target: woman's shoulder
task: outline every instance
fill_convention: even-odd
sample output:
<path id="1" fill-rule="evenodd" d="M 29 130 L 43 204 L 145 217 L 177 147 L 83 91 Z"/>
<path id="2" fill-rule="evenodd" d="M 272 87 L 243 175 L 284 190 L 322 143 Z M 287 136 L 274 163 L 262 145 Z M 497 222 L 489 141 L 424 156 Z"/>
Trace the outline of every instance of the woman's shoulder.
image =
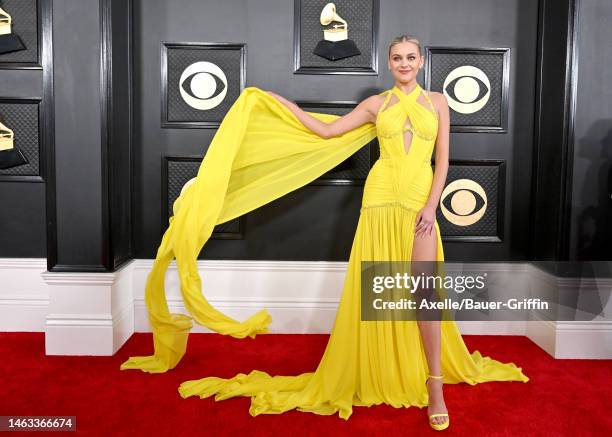
<path id="1" fill-rule="evenodd" d="M 428 94 L 436 112 L 437 112 L 437 116 L 439 120 L 444 120 L 448 123 L 449 117 L 449 107 L 447 98 L 444 94 L 439 92 L 427 91 Z"/>
<path id="2" fill-rule="evenodd" d="M 444 94 L 439 92 L 433 91 L 426 91 L 435 107 L 439 110 L 445 106 L 446 105 L 447 107 L 448 103 L 447 100 Z"/>
<path id="3" fill-rule="evenodd" d="M 387 91 L 380 92 L 382 93 L 372 95 L 363 99 L 359 105 L 365 109 L 373 119 L 377 116 L 376 115 L 383 104 L 385 99 L 387 95 Z"/>
<path id="4" fill-rule="evenodd" d="M 391 92 L 390 90 L 385 90 L 380 93 L 372 95 L 364 100 L 367 104 L 369 109 L 373 114 L 377 114 L 380 109 Z"/>
<path id="5" fill-rule="evenodd" d="M 379 93 L 371 95 L 364 100 L 370 102 L 371 104 L 382 103 L 386 98 L 391 91 L 390 90 L 386 90 Z"/>

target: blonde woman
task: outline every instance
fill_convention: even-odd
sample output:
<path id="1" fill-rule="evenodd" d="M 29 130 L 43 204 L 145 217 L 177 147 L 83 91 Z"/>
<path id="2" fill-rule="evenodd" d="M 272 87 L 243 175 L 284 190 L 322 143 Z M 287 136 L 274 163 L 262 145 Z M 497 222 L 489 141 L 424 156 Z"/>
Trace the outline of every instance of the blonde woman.
<path id="1" fill-rule="evenodd" d="M 304 184 L 349 156 L 377 135 L 380 147 L 380 157 L 370 171 L 365 184 L 361 211 L 351 251 L 340 303 L 328 344 L 318 367 L 311 372 L 293 376 L 275 376 L 256 370 L 227 379 L 214 377 L 184 382 L 179 389 L 180 396 L 214 396 L 218 400 L 239 396 L 251 396 L 250 415 L 281 413 L 292 409 L 326 415 L 338 413 L 341 418 L 348 420 L 355 406 L 370 406 L 383 403 L 396 407 L 427 407 L 429 425 L 436 430 L 448 428 L 450 419 L 443 395 L 443 383 L 502 381 L 529 381 L 521 369 L 512 363 L 504 364 L 475 352 L 469 353 L 454 321 L 364 321 L 360 319 L 361 261 L 441 261 L 445 258 L 435 212 L 447 175 L 449 151 L 449 109 L 443 94 L 424 91 L 415 80 L 424 62 L 421 45 L 415 37 L 402 35 L 390 43 L 387 64 L 396 82 L 391 89 L 363 100 L 349 113 L 341 117 L 304 111 L 283 97 L 254 88 L 230 110 L 208 151 L 203 165 L 208 171 L 201 170 L 193 186 L 187 189 L 169 233 L 189 235 L 186 229 L 197 229 L 188 222 L 201 216 L 185 212 L 198 200 L 201 205 L 222 205 L 207 223 L 221 223 Z M 175 366 L 184 354 L 186 338 L 179 333 L 188 329 L 179 315 L 172 320 L 162 304 L 157 287 L 163 289 L 163 277 L 155 270 L 147 287 L 149 307 L 156 341 L 156 356 L 131 358 L 121 368 L 137 368 L 152 372 L 164 371 Z M 186 269 L 181 279 L 183 295 L 197 321 L 219 332 L 239 337 L 265 332 L 270 317 L 263 311 L 240 324 L 199 302 L 199 282 L 194 293 L 184 291 L 193 274 Z M 183 257 L 180 237 L 166 235 L 158 252 L 163 267 L 168 264 L 171 240 L 180 272 Z M 226 186 L 205 175 L 226 164 Z M 210 225 L 188 256 L 194 259 L 209 234 Z M 230 170 L 226 148 L 232 147 L 239 142 Z M 434 153 L 436 166 L 434 172 L 430 161 Z M 281 179 L 290 188 L 278 186 Z M 173 322 L 171 335 L 166 332 Z"/>

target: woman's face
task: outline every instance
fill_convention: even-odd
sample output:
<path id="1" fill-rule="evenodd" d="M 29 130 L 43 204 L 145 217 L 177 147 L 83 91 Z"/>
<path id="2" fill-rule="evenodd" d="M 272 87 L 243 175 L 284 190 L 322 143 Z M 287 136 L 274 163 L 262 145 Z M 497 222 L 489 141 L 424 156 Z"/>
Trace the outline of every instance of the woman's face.
<path id="1" fill-rule="evenodd" d="M 415 80 L 419 70 L 423 65 L 424 60 L 419 53 L 418 46 L 411 42 L 403 42 L 394 45 L 391 49 L 388 65 L 396 81 L 402 83 L 408 83 Z"/>

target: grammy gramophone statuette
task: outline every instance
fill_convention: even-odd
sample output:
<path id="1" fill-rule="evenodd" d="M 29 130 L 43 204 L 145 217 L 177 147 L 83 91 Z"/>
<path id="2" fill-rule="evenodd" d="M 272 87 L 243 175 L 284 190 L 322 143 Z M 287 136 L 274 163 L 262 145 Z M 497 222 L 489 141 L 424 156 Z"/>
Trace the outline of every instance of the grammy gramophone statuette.
<path id="1" fill-rule="evenodd" d="M 23 50 L 26 48 L 21 39 L 16 35 L 12 33 L 12 18 L 7 12 L 0 8 L 0 54 Z"/>
<path id="2" fill-rule="evenodd" d="M 21 151 L 14 147 L 14 132 L 10 129 L 0 122 L 0 169 L 6 169 L 23 165 L 28 163 L 28 161 Z"/>
<path id="3" fill-rule="evenodd" d="M 326 59 L 333 61 L 361 54 L 354 41 L 348 39 L 348 23 L 336 13 L 336 7 L 334 3 L 329 3 L 324 6 L 320 16 L 320 21 L 323 26 L 328 26 L 323 29 L 324 39 L 320 41 L 314 49 L 313 53 Z"/>

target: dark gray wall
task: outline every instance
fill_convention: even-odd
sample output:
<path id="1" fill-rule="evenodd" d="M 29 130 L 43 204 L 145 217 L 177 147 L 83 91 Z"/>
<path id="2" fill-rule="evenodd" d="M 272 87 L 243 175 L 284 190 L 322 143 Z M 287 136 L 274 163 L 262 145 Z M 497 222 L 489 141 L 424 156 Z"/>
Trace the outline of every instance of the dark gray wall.
<path id="1" fill-rule="evenodd" d="M 502 1 L 381 1 L 379 77 L 293 75 L 293 2 L 281 0 L 219 2 L 140 0 L 134 1 L 134 52 L 130 44 L 130 3 L 119 0 L 54 0 L 53 5 L 55 58 L 55 102 L 47 119 L 55 129 L 55 142 L 48 145 L 48 156 L 41 157 L 50 172 L 45 182 L 0 182 L 0 257 L 48 257 L 51 268 L 58 270 L 112 270 L 133 256 L 153 258 L 167 220 L 162 215 L 162 156 L 203 155 L 215 129 L 160 129 L 160 41 L 247 42 L 247 85 L 273 90 L 294 100 L 358 100 L 393 85 L 386 67 L 386 45 L 395 34 L 414 33 L 427 45 L 511 47 L 509 134 L 451 134 L 451 159 L 503 159 L 507 161 L 505 236 L 503 243 L 445 243 L 446 259 L 609 259 L 612 179 L 610 165 L 612 134 L 610 98 L 610 48 L 601 43 L 611 37 L 606 21 L 612 7 L 606 0 L 578 1 L 577 70 L 571 71 L 571 21 L 573 0 L 542 0 L 539 18 L 537 2 L 526 0 Z M 203 253 L 207 258 L 347 260 L 357 222 L 362 188 L 307 186 L 247 215 L 245 240 L 210 240 Z M 4 97 L 38 97 L 53 102 L 43 87 L 45 70 L 0 70 L 0 95 Z M 130 62 L 135 58 L 135 80 L 132 88 Z M 576 105 L 572 112 L 572 83 L 575 87 Z M 531 161 L 540 174 L 532 179 Z M 132 149 L 132 112 L 136 138 Z M 101 61 L 100 47 L 110 48 Z M 105 20 L 111 34 L 103 35 Z M 542 57 L 536 63 L 537 43 Z M 130 89 L 135 93 L 133 112 Z M 559 189 L 566 183 L 567 196 Z M 561 160 L 566 147 L 570 155 Z M 532 140 L 534 131 L 543 135 Z"/>
<path id="2" fill-rule="evenodd" d="M 133 196 L 132 177 L 133 173 L 132 128 L 132 37 L 132 2 L 124 0 L 105 0 L 106 17 L 112 21 L 107 24 L 109 28 L 111 53 L 108 55 L 111 60 L 111 68 L 106 70 L 106 77 L 111 81 L 107 85 L 108 90 L 105 135 L 105 162 L 103 166 L 107 175 L 107 186 L 103 195 L 107 234 L 104 239 L 105 261 L 114 268 L 132 258 L 132 226 Z"/>
<path id="3" fill-rule="evenodd" d="M 158 0 L 135 0 L 135 157 L 135 241 L 137 257 L 153 258 L 167 221 L 162 216 L 162 156 L 167 155 L 203 155 L 215 131 L 210 129 L 160 129 L 160 42 L 247 42 L 247 85 L 272 90 L 293 100 L 358 100 L 393 86 L 392 77 L 386 66 L 388 42 L 397 34 L 414 33 L 428 46 L 511 47 L 509 130 L 507 134 L 451 134 L 451 159 L 503 159 L 507 161 L 507 180 L 504 240 L 500 243 L 445 243 L 446 259 L 526 259 L 528 254 L 529 196 L 530 192 L 538 12 L 537 3 L 530 0 L 463 1 L 449 0 L 432 2 L 395 0 L 380 2 L 379 76 L 293 75 L 293 1 L 281 0 L 246 1 Z M 307 186 L 251 213 L 246 215 L 246 238 L 242 240 L 210 240 L 204 248 L 204 257 L 226 259 L 347 260 L 358 217 L 362 191 L 361 187 L 319 187 Z"/>
<path id="4" fill-rule="evenodd" d="M 131 228 L 132 194 L 131 183 L 132 172 L 131 47 L 131 0 L 38 0 L 42 36 L 39 46 L 42 56 L 41 67 L 25 66 L 31 70 L 14 69 L 15 65 L 0 66 L 0 96 L 7 97 L 43 99 L 40 117 L 41 162 L 41 178 L 15 181 L 0 180 L 0 257 L 46 257 L 49 271 L 109 271 L 132 258 Z M 57 49 L 53 52 L 53 41 Z"/>
<path id="5" fill-rule="evenodd" d="M 534 175 L 531 193 L 533 201 L 530 227 L 526 231 L 531 233 L 531 259 L 540 260 L 567 259 L 570 218 L 569 212 L 571 197 L 572 134 L 574 115 L 573 99 L 574 87 L 573 64 L 575 57 L 575 32 L 573 32 L 577 8 L 575 0 L 540 0 L 540 6 L 538 48 L 538 67 L 535 80 L 537 86 L 535 119 Z"/>
<path id="6" fill-rule="evenodd" d="M 49 214 L 49 231 L 48 269 L 55 271 L 110 271 L 131 258 L 131 218 L 132 204 L 131 191 L 132 162 L 131 135 L 131 1 L 109 0 L 57 0 L 53 3 L 55 56 L 55 158 L 53 162 L 55 176 L 47 194 L 48 207 L 56 210 Z"/>
<path id="7" fill-rule="evenodd" d="M 0 257 L 46 257 L 46 229 L 45 182 L 43 174 L 41 179 L 34 181 L 14 181 L 6 180 L 0 181 Z M 27 70 L 21 69 L 0 69 L 0 97 L 29 98 L 43 99 L 43 82 L 44 70 L 40 69 Z M 40 170 L 42 175 L 45 169 L 44 157 L 40 158 Z M 44 138 L 39 138 L 42 144 Z"/>
<path id="8" fill-rule="evenodd" d="M 43 183 L 1 182 L 0 189 L 0 240 L 0 257 L 44 258 L 46 254 L 45 211 L 45 187 Z"/>
<path id="9" fill-rule="evenodd" d="M 55 140 L 56 192 L 57 264 L 65 266 L 77 265 L 93 269 L 102 269 L 102 254 L 101 149 L 100 62 L 100 8 L 97 0 L 76 1 L 72 0 L 54 0 L 53 5 L 54 29 L 55 108 Z"/>
<path id="10" fill-rule="evenodd" d="M 577 76 L 577 93 L 575 125 L 571 220 L 570 259 L 612 260 L 612 47 L 608 42 L 612 40 L 612 27 L 609 22 L 612 15 L 612 3 L 608 0 L 580 0 L 578 43 L 579 52 Z"/>

